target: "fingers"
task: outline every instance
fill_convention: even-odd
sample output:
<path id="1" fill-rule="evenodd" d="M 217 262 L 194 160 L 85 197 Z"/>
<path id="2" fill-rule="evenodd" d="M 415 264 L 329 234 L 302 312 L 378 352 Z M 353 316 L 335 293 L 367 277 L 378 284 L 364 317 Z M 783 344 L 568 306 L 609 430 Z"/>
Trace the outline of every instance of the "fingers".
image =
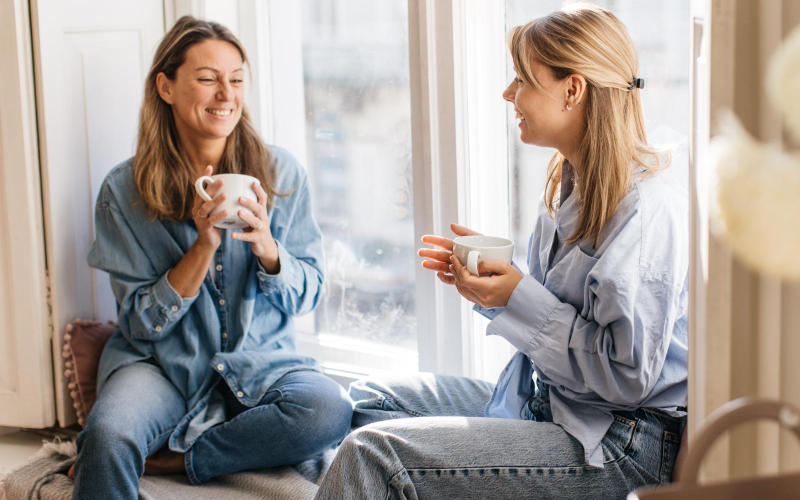
<path id="1" fill-rule="evenodd" d="M 239 197 L 239 204 L 250 210 L 254 214 L 261 219 L 266 219 L 266 206 L 249 198 L 243 197 Z"/>
<path id="2" fill-rule="evenodd" d="M 453 246 L 453 241 L 450 239 L 434 235 L 424 235 L 421 240 L 423 243 L 439 247 L 452 252 Z"/>
<path id="3" fill-rule="evenodd" d="M 452 254 L 453 253 L 445 251 L 426 248 L 422 248 L 418 250 L 418 255 L 421 257 L 431 259 L 442 262 L 449 263 L 449 259 Z"/>
<path id="4" fill-rule="evenodd" d="M 439 272 L 438 271 L 437 276 L 440 280 L 441 281 L 446 284 L 451 285 L 455 284 L 455 280 L 453 276 L 448 274 L 444 272 Z"/>
<path id="5" fill-rule="evenodd" d="M 238 213 L 239 217 L 244 221 L 251 227 L 253 231 L 259 231 L 265 228 L 265 223 L 258 217 L 249 211 L 247 210 L 240 210 L 236 213 Z"/>
<path id="6" fill-rule="evenodd" d="M 445 262 L 440 262 L 434 261 L 426 260 L 421 263 L 424 268 L 439 272 L 449 273 L 450 269 L 449 264 Z"/>
<path id="7" fill-rule="evenodd" d="M 482 234 L 463 226 L 454 223 L 450 225 L 450 227 L 453 233 L 459 236 L 478 235 Z"/>
<path id="8" fill-rule="evenodd" d="M 487 273 L 496 274 L 506 274 L 509 264 L 504 261 L 500 260 L 486 260 L 478 263 L 478 272 L 482 275 Z"/>
<path id="9" fill-rule="evenodd" d="M 262 206 L 266 208 L 267 194 L 258 182 L 253 182 L 251 187 L 256 194 L 257 198 L 257 203 Z"/>

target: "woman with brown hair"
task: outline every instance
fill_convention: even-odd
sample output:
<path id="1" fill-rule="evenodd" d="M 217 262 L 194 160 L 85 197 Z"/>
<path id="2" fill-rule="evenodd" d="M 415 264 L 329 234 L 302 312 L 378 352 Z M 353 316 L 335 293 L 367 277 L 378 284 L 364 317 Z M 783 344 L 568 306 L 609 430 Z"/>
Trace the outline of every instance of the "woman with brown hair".
<path id="1" fill-rule="evenodd" d="M 670 480 L 686 416 L 688 235 L 685 197 L 657 173 L 667 161 L 646 143 L 639 93 L 644 81 L 639 78 L 635 49 L 623 24 L 610 12 L 590 5 L 569 7 L 511 30 L 509 45 L 516 75 L 502 96 L 514 106 L 523 143 L 555 148 L 543 203 L 530 240 L 527 274 L 502 261 L 482 261 L 475 277 L 452 254 L 453 240 L 439 236 L 425 236 L 422 241 L 439 248 L 420 249 L 424 267 L 435 271 L 441 281 L 452 286 L 490 320 L 486 333 L 504 337 L 518 350 L 496 384 L 457 377 L 422 375 L 410 380 L 398 378 L 360 381 L 351 385 L 350 394 L 355 403 L 354 424 L 363 426 L 344 440 L 316 498 L 495 498 L 578 499 L 621 498 L 638 486 Z M 452 225 L 455 235 L 473 234 L 467 228 Z"/>
<path id="2" fill-rule="evenodd" d="M 246 55 L 241 43 L 220 24 L 182 17 L 161 41 L 146 81 L 135 156 L 112 169 L 102 185 L 96 204 L 96 238 L 89 256 L 90 265 L 109 274 L 118 309 L 119 327 L 104 348 L 98 371 L 98 398 L 77 441 L 78 457 L 74 468 L 75 498 L 138 498 L 138 478 L 145 472 L 184 472 L 195 485 L 222 474 L 301 462 L 337 444 L 350 428 L 351 404 L 338 384 L 321 373 L 314 359 L 296 354 L 292 316 L 312 311 L 319 299 L 323 280 L 323 256 L 320 231 L 312 215 L 307 174 L 287 151 L 263 143 L 254 130 L 243 103 Z M 229 213 L 218 211 L 225 199 L 222 179 L 207 187 L 211 202 L 195 195 L 193 184 L 200 176 L 221 173 L 246 174 L 259 180 L 251 185 L 258 201 L 240 197 L 237 215 L 249 226 L 241 232 L 214 227 Z"/>

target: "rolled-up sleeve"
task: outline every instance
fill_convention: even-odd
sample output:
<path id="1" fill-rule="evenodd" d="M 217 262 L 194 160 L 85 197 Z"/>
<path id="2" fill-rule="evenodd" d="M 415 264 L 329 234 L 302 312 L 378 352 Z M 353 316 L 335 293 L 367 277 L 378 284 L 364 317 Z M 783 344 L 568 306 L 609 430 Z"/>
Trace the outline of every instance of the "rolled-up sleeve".
<path id="1" fill-rule="evenodd" d="M 101 190 L 95 212 L 95 239 L 88 257 L 89 265 L 109 273 L 111 287 L 117 301 L 119 321 L 123 334 L 137 340 L 157 341 L 168 335 L 188 310 L 197 297 L 183 298 L 172 287 L 167 278 L 168 270 L 159 272 L 153 266 L 125 219 L 108 187 L 104 186 Z"/>
<path id="2" fill-rule="evenodd" d="M 549 383 L 558 384 L 561 391 L 575 395 L 593 393 L 609 402 L 622 405 L 636 404 L 644 400 L 654 387 L 662 370 L 674 325 L 679 315 L 679 303 L 683 282 L 673 277 L 672 269 L 680 269 L 672 259 L 683 252 L 669 247 L 683 244 L 683 240 L 664 238 L 655 253 L 643 248 L 649 240 L 643 236 L 642 220 L 638 215 L 620 233 L 604 255 L 599 258 L 582 283 L 583 305 L 580 309 L 556 295 L 533 276 L 525 276 L 514 290 L 504 311 L 493 319 L 486 332 L 504 337 L 518 349 L 529 356 Z"/>

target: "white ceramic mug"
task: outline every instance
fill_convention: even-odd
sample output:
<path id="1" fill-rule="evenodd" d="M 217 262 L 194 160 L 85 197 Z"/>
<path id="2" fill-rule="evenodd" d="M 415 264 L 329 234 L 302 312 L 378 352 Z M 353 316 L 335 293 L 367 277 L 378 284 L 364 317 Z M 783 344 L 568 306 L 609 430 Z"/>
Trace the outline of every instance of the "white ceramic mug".
<path id="1" fill-rule="evenodd" d="M 466 266 L 470 273 L 474 275 L 479 275 L 478 268 L 479 263 L 486 260 L 498 260 L 510 263 L 513 255 L 513 242 L 509 239 L 498 237 L 479 235 L 457 236 L 453 241 L 454 243 L 453 252 L 462 264 Z"/>
<path id="2" fill-rule="evenodd" d="M 202 176 L 195 181 L 195 190 L 204 201 L 211 201 L 212 197 L 205 191 L 205 183 L 215 183 L 218 179 L 223 179 L 223 186 L 217 194 L 224 193 L 226 197 L 225 201 L 216 209 L 212 212 L 211 217 L 223 209 L 227 212 L 225 218 L 215 224 L 215 227 L 224 229 L 243 228 L 249 227 L 249 224 L 239 217 L 238 210 L 253 214 L 250 210 L 241 205 L 238 200 L 243 197 L 257 201 L 257 196 L 252 187 L 253 182 L 260 184 L 259 180 L 251 176 L 240 174 L 220 174 L 211 176 Z"/>

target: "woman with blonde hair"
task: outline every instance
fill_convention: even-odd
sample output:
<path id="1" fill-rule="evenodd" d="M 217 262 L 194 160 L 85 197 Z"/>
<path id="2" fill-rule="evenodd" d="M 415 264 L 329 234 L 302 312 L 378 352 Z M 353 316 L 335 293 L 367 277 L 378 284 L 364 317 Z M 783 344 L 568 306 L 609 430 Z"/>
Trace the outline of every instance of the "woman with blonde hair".
<path id="1" fill-rule="evenodd" d="M 342 444 L 316 498 L 621 498 L 638 486 L 670 480 L 685 421 L 688 251 L 685 197 L 657 173 L 668 160 L 647 145 L 639 95 L 644 83 L 639 77 L 635 50 L 624 26 L 612 13 L 597 7 L 582 5 L 548 15 L 510 31 L 509 46 L 516 74 L 502 97 L 514 106 L 523 142 L 557 149 L 550 166 L 543 203 L 530 240 L 527 275 L 506 262 L 488 261 L 479 264 L 480 276 L 471 275 L 452 254 L 453 240 L 439 236 L 425 236 L 422 241 L 439 248 L 420 249 L 423 263 L 491 320 L 486 333 L 504 337 L 518 350 L 495 385 L 470 379 L 422 374 L 411 380 L 389 378 L 360 381 L 351 385 L 355 425 L 367 425 L 353 432 Z M 473 233 L 455 223 L 451 228 L 457 236 Z"/>
<path id="2" fill-rule="evenodd" d="M 77 441 L 78 455 L 74 470 L 74 498 L 137 499 L 139 477 L 144 473 L 185 473 L 195 485 L 222 474 L 302 462 L 339 443 L 349 429 L 353 409 L 341 386 L 321 373 L 314 359 L 296 354 L 292 316 L 312 311 L 319 300 L 323 278 L 323 255 L 320 230 L 312 215 L 307 173 L 286 150 L 263 144 L 251 124 L 243 102 L 247 58 L 241 43 L 224 26 L 183 16 L 166 35 L 158 47 L 146 81 L 135 156 L 111 170 L 100 189 L 96 206 L 96 238 L 89 256 L 90 266 L 108 272 L 117 303 L 119 326 L 103 350 L 98 371 L 98 398 Z M 214 173 L 247 174 L 259 180 L 250 186 L 258 199 L 239 198 L 237 214 L 248 226 L 243 232 L 214 227 L 229 213 L 216 211 L 225 200 L 222 179 L 207 187 L 212 201 L 205 201 L 193 191 L 196 178 Z"/>

